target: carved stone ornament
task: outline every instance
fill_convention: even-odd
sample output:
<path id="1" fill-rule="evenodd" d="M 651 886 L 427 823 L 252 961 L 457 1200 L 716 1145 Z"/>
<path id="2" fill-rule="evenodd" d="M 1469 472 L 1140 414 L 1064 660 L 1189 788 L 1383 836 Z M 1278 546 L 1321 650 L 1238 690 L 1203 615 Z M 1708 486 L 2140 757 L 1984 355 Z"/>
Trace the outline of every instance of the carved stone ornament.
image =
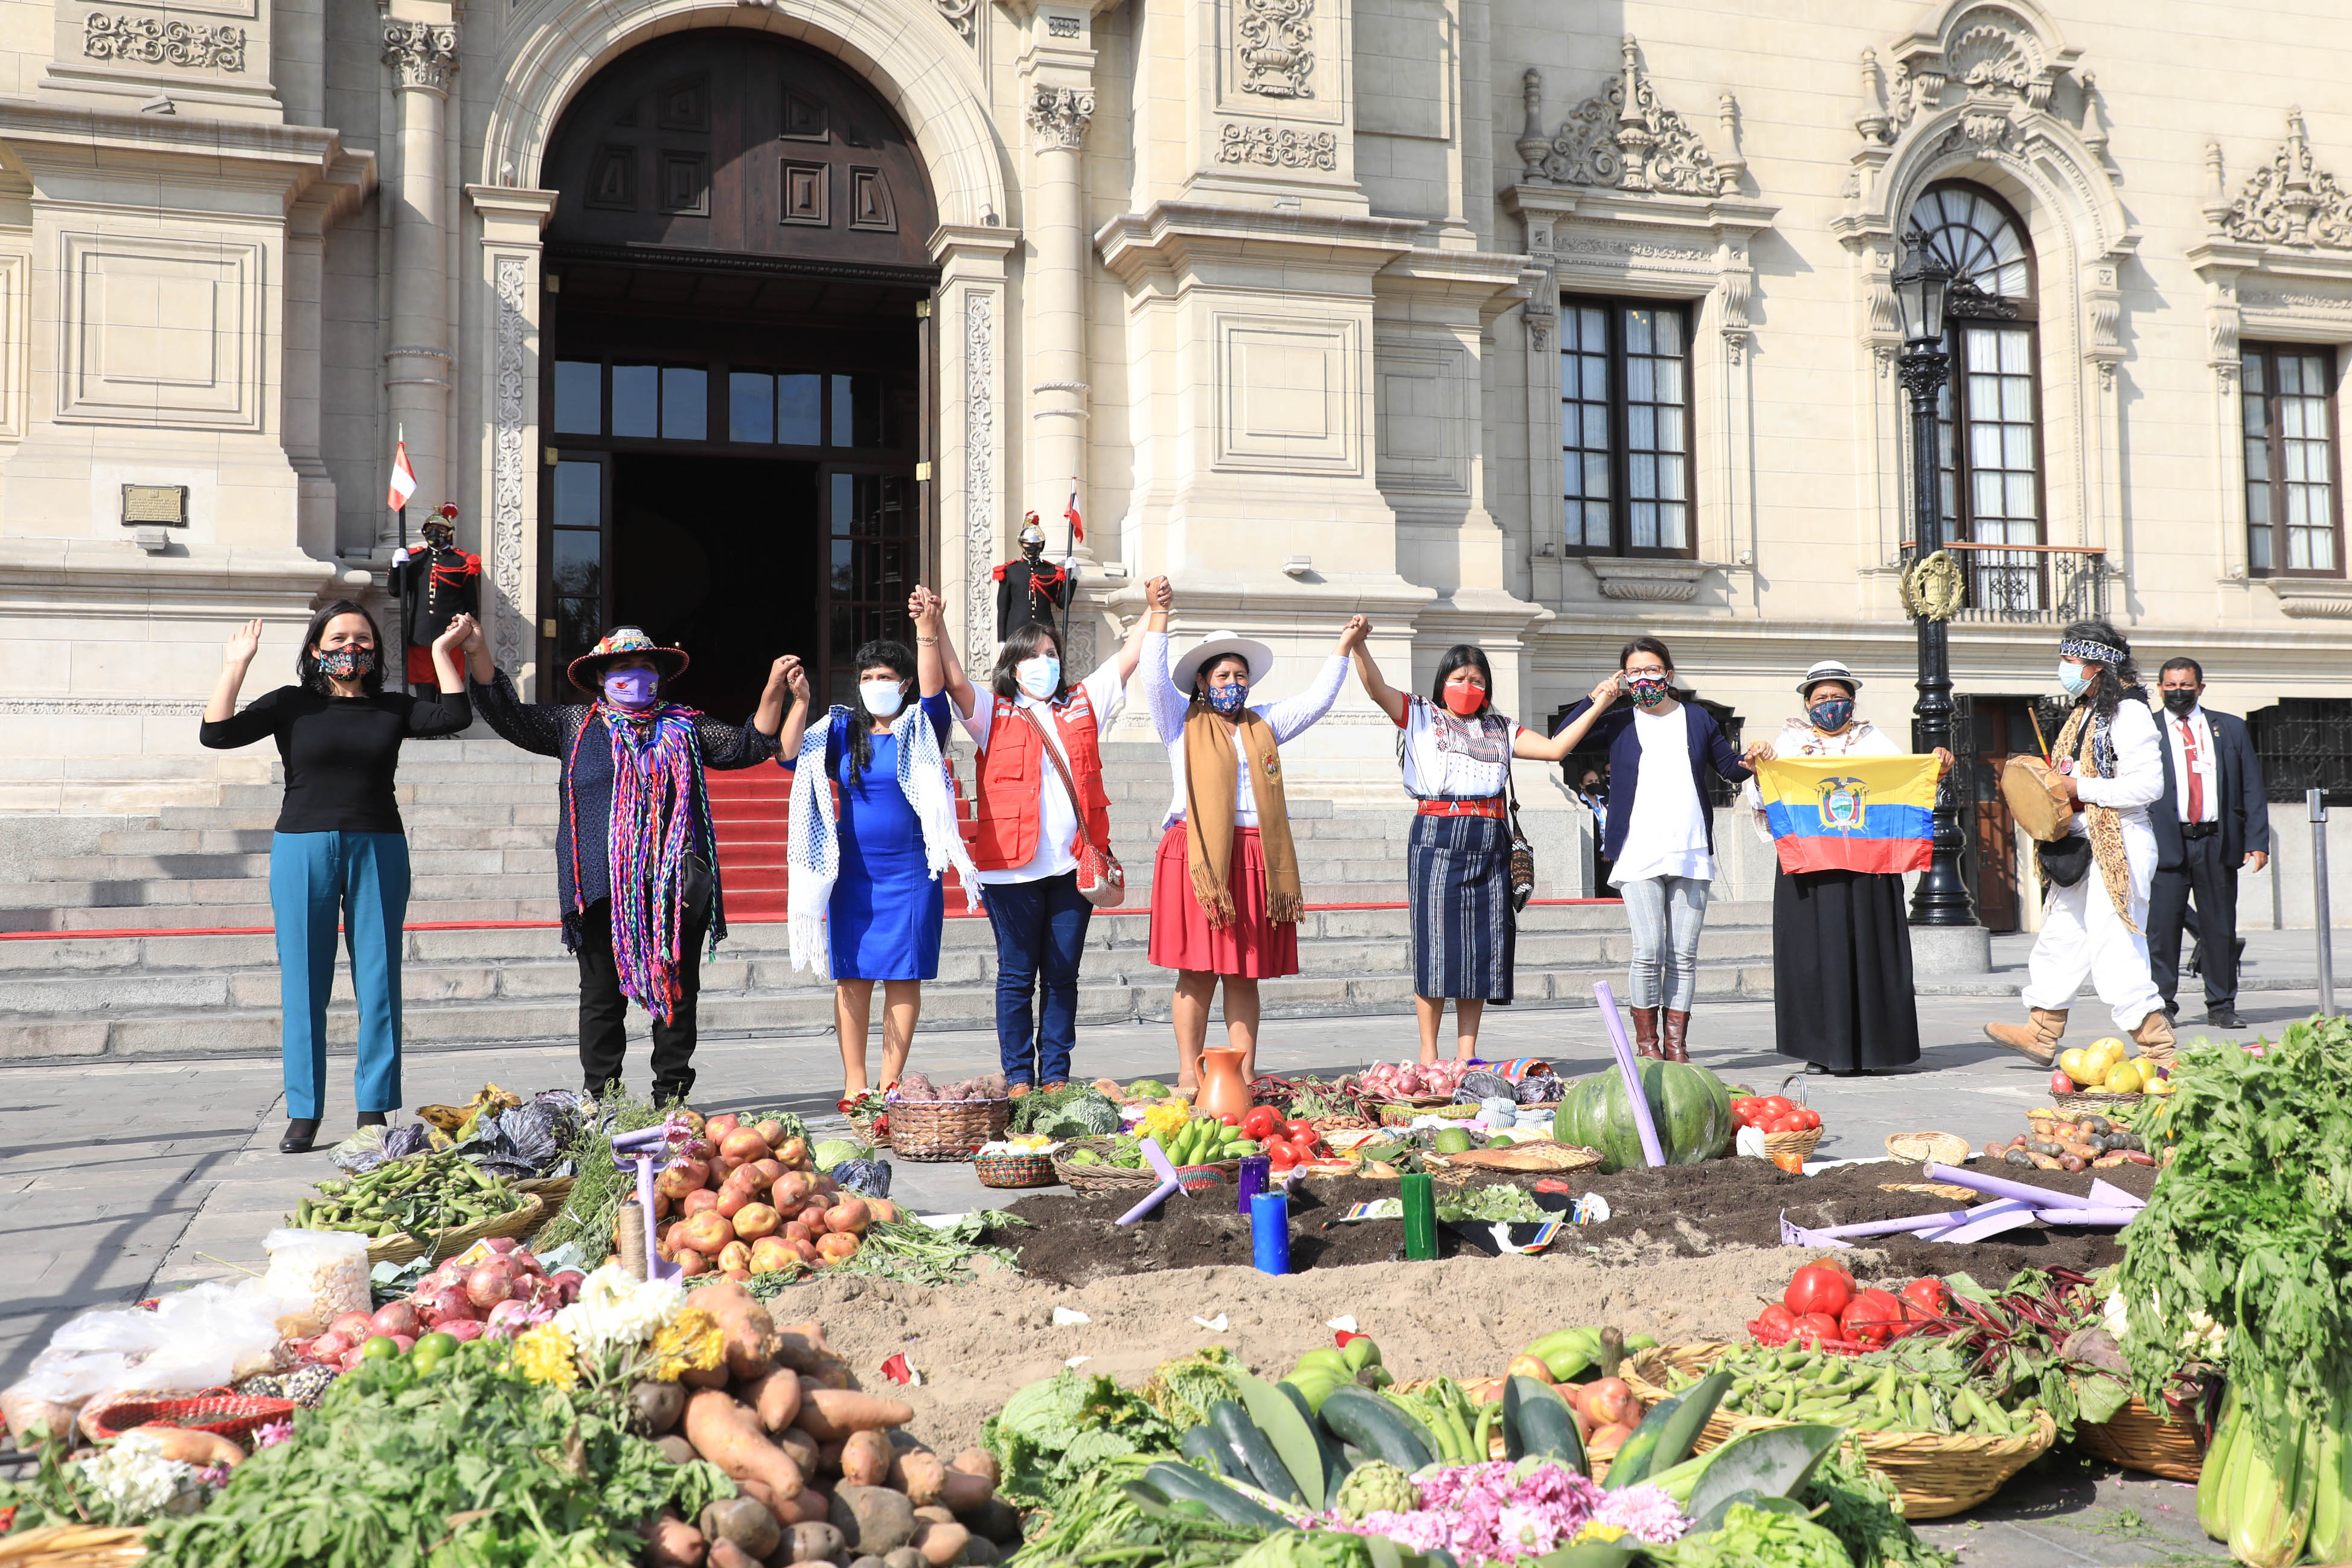
<path id="1" fill-rule="evenodd" d="M 966 296 L 963 329 L 964 371 L 964 440 L 965 584 L 967 620 L 966 648 L 992 650 L 996 643 L 992 575 L 995 560 L 996 481 L 994 411 L 995 347 L 993 296 L 976 288 Z"/>
<path id="2" fill-rule="evenodd" d="M 1093 90 L 1040 83 L 1034 86 L 1026 119 L 1034 141 L 1042 149 L 1076 151 L 1082 143 L 1097 101 Z"/>
<path id="3" fill-rule="evenodd" d="M 1687 602 L 1695 599 L 1706 573 L 1719 569 L 1710 562 L 1688 560 L 1594 557 L 1583 557 L 1585 565 L 1592 572 L 1604 597 L 1622 601 L 1658 602 Z"/>
<path id="4" fill-rule="evenodd" d="M 497 314 L 494 330 L 495 362 L 491 510 L 491 572 L 499 601 L 495 621 L 497 659 L 510 671 L 524 662 L 526 619 L 523 572 L 526 479 L 531 469 L 527 460 L 525 436 L 530 416 L 526 367 L 530 264 L 525 256 L 497 256 L 494 266 Z"/>
<path id="5" fill-rule="evenodd" d="M 1312 14 L 1315 0 L 1238 0 L 1239 59 L 1244 69 L 1240 90 L 1267 98 L 1307 100 L 1316 97 L 1310 78 L 1314 66 Z"/>
<path id="6" fill-rule="evenodd" d="M 2232 238 L 2242 242 L 2352 250 L 2352 200 L 2331 173 L 2318 167 L 2313 156 L 2300 108 L 2288 110 L 2289 135 L 2272 159 L 2251 175 L 2231 204 L 2221 227 Z"/>
<path id="7" fill-rule="evenodd" d="M 971 43 L 975 37 L 978 0 L 933 0 L 938 11 L 956 30 L 961 37 Z"/>
<path id="8" fill-rule="evenodd" d="M 247 33 L 240 26 L 198 25 L 180 20 L 110 15 L 93 10 L 85 19 L 84 55 L 92 58 L 233 72 L 242 72 L 246 67 Z"/>
<path id="9" fill-rule="evenodd" d="M 1637 42 L 1630 34 L 1622 40 L 1622 72 L 1601 91 L 1579 106 L 1547 140 L 1535 122 L 1540 112 L 1540 78 L 1530 69 L 1526 84 L 1530 135 L 1517 145 L 1528 163 L 1523 181 L 1708 197 L 1731 193 L 1735 188 L 1705 142 L 1679 114 L 1663 103 L 1640 64 Z M 1722 115 L 1727 124 L 1736 123 L 1736 110 L 1727 95 Z"/>
<path id="10" fill-rule="evenodd" d="M 1228 164 L 1249 163 L 1286 169 L 1309 169 L 1328 172 L 1336 172 L 1338 146 L 1336 134 L 1328 131 L 1313 131 L 1258 123 L 1223 122 L 1217 161 Z"/>
<path id="11" fill-rule="evenodd" d="M 457 26 L 415 21 L 387 20 L 384 26 L 384 63 L 393 68 L 398 87 L 446 92 L 458 64 L 458 34 Z"/>

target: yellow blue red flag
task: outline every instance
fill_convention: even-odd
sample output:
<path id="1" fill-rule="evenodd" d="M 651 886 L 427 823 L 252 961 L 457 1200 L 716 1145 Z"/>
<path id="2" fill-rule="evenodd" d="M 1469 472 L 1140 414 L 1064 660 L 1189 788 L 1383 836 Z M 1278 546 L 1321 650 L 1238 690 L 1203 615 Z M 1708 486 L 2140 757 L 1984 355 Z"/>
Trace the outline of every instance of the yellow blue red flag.
<path id="1" fill-rule="evenodd" d="M 1932 855 L 1933 812 L 1938 773 L 1937 758 L 1932 754 L 1774 759 L 1759 765 L 1755 775 L 1781 868 L 1791 873 L 1839 870 L 1877 873 L 1897 873 L 1927 869 Z"/>

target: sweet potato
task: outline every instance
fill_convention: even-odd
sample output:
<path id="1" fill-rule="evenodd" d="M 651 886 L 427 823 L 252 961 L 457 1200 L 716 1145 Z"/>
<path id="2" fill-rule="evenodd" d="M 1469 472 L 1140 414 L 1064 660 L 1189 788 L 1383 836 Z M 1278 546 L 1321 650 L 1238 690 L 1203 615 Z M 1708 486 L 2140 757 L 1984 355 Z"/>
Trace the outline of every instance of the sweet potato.
<path id="1" fill-rule="evenodd" d="M 935 1505 L 915 1507 L 914 1513 L 918 1521 L 943 1523 L 956 1522 L 951 1511 L 942 1506 Z"/>
<path id="2" fill-rule="evenodd" d="M 951 1522 L 923 1521 L 919 1524 L 911 1544 L 922 1552 L 930 1568 L 949 1568 L 955 1563 L 971 1538 L 971 1533 L 962 1524 Z"/>
<path id="3" fill-rule="evenodd" d="M 884 1568 L 928 1568 L 928 1562 L 919 1550 L 909 1545 L 896 1549 L 883 1556 Z"/>
<path id="4" fill-rule="evenodd" d="M 817 1468 L 819 1473 L 836 1476 L 840 1474 L 843 1443 L 838 1441 L 822 1444 L 819 1448 L 819 1460 Z"/>
<path id="5" fill-rule="evenodd" d="M 793 1499 L 773 1500 L 771 1505 L 781 1521 L 787 1526 L 829 1520 L 833 1504 L 832 1495 L 816 1488 L 804 1486 L 803 1491 Z"/>
<path id="6" fill-rule="evenodd" d="M 794 1525 L 789 1533 L 791 1561 L 794 1563 L 825 1562 L 838 1563 L 848 1561 L 849 1553 L 843 1531 L 830 1521 L 812 1521 Z"/>
<path id="7" fill-rule="evenodd" d="M 878 1430 L 866 1430 L 852 1433 L 843 1443 L 839 1465 L 844 1480 L 848 1484 L 864 1487 L 882 1486 L 888 1480 L 892 1467 L 892 1450 L 887 1439 Z"/>
<path id="8" fill-rule="evenodd" d="M 811 1388 L 826 1388 L 837 1390 L 850 1390 L 856 1387 L 855 1380 L 845 1364 L 831 1358 L 823 1361 L 814 1370 L 802 1373 L 803 1395 Z M 815 1249 L 813 1246 L 809 1248 L 808 1260 L 815 1262 Z"/>
<path id="9" fill-rule="evenodd" d="M 640 1528 L 647 1542 L 640 1560 L 651 1568 L 702 1568 L 707 1557 L 707 1543 L 700 1531 L 669 1511 Z"/>
<path id="10" fill-rule="evenodd" d="M 158 1426 L 141 1428 L 159 1440 L 158 1455 L 164 1459 L 185 1463 L 203 1469 L 215 1465 L 234 1468 L 247 1458 L 245 1450 L 234 1441 L 221 1435 L 191 1429 Z"/>
<path id="11" fill-rule="evenodd" d="M 709 1540 L 707 1559 L 707 1568 L 763 1568 L 762 1560 L 753 1556 L 740 1547 L 723 1538 Z"/>
<path id="12" fill-rule="evenodd" d="M 731 1478 L 759 1479 L 781 1500 L 797 1496 L 804 1483 L 800 1467 L 761 1432 L 756 1414 L 719 1390 L 703 1390 L 693 1396 L 687 1406 L 684 1433 L 698 1453 Z"/>
<path id="13" fill-rule="evenodd" d="M 1000 1484 L 1002 1479 L 1000 1462 L 994 1454 L 985 1448 L 973 1448 L 960 1452 L 950 1463 L 949 1468 L 963 1474 L 982 1477 L 993 1487 Z"/>
<path id="14" fill-rule="evenodd" d="M 803 1406 L 795 1423 L 821 1443 L 840 1442 L 855 1431 L 879 1430 L 905 1425 L 913 1419 L 913 1408 L 906 1403 L 845 1389 L 803 1387 Z"/>
<path id="15" fill-rule="evenodd" d="M 680 1373 L 680 1383 L 689 1388 L 724 1389 L 730 1382 L 730 1375 L 723 1364 L 719 1367 L 709 1369 L 687 1368 Z"/>
<path id="16" fill-rule="evenodd" d="M 818 1370 L 824 1364 L 837 1359 L 824 1340 L 822 1325 L 812 1319 L 807 1322 L 775 1326 L 781 1343 L 774 1354 L 778 1362 L 803 1375 Z"/>
<path id="17" fill-rule="evenodd" d="M 747 1496 L 712 1501 L 702 1511 L 698 1522 L 700 1530 L 712 1543 L 714 1552 L 722 1539 L 754 1559 L 763 1559 L 776 1550 L 783 1532 L 772 1512 L 761 1502 Z"/>
<path id="18" fill-rule="evenodd" d="M 814 1440 L 796 1427 L 787 1427 L 772 1435 L 772 1441 L 793 1458 L 805 1477 L 816 1475 L 820 1469 L 820 1450 Z"/>
<path id="19" fill-rule="evenodd" d="M 725 1281 L 696 1291 L 693 1303 L 712 1314 L 719 1322 L 724 1334 L 726 1368 L 738 1379 L 749 1380 L 761 1376 L 773 1368 L 780 1341 L 768 1310 L 738 1283 Z"/>
<path id="20" fill-rule="evenodd" d="M 889 1476 L 889 1485 L 906 1494 L 918 1508 L 939 1503 L 944 1492 L 947 1469 L 937 1455 L 925 1450 L 908 1450 L 896 1454 Z"/>
<path id="21" fill-rule="evenodd" d="M 886 1554 L 912 1542 L 916 1524 L 911 1505 L 903 1495 L 882 1488 L 843 1486 L 835 1490 L 830 1521 L 858 1552 Z"/>
<path id="22" fill-rule="evenodd" d="M 802 1387 L 799 1374 L 788 1368 L 779 1368 L 745 1384 L 737 1391 L 740 1398 L 757 1411 L 763 1427 L 772 1434 L 790 1427 L 798 1415 L 802 1402 Z"/>

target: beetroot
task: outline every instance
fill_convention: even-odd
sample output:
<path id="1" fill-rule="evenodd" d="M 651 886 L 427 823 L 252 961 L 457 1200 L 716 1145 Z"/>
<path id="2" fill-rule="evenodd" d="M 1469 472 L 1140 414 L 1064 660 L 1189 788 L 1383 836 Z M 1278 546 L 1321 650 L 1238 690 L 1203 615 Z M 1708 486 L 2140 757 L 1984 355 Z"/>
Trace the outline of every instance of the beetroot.
<path id="1" fill-rule="evenodd" d="M 422 1318 L 415 1306 L 406 1300 L 393 1301 L 377 1310 L 371 1322 L 375 1333 L 397 1336 L 406 1336 L 413 1341 L 422 1331 Z"/>
<path id="2" fill-rule="evenodd" d="M 467 1278 L 465 1289 L 468 1300 L 477 1307 L 488 1310 L 512 1298 L 515 1293 L 513 1280 L 509 1270 L 496 1263 L 486 1263 L 475 1269 Z"/>
<path id="3" fill-rule="evenodd" d="M 562 1304 L 569 1305 L 576 1301 L 584 1281 L 584 1275 L 577 1270 L 565 1270 L 551 1277 L 552 1282 L 560 1288 Z"/>

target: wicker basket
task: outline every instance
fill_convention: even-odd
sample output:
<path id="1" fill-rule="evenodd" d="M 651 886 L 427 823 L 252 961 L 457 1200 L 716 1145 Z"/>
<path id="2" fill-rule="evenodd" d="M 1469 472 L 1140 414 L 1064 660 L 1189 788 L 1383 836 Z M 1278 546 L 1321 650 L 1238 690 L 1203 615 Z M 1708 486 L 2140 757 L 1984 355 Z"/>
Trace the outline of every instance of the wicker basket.
<path id="1" fill-rule="evenodd" d="M 887 1113 L 891 1150 L 901 1158 L 917 1161 L 962 1161 L 971 1159 L 982 1145 L 1003 1138 L 1009 1122 L 1013 1102 L 1009 1098 L 984 1101 L 893 1102 Z"/>
<path id="2" fill-rule="evenodd" d="M 2135 1396 L 2122 1410 L 2105 1423 L 2077 1422 L 2074 1444 L 2087 1453 L 2130 1469 L 2189 1483 L 2200 1480 L 2206 1450 L 2201 1429 L 2195 1420 L 2179 1419 L 2168 1422 Z"/>
<path id="3" fill-rule="evenodd" d="M 1053 1185 L 1055 1178 L 1052 1157 L 1042 1154 L 979 1154 L 974 1160 L 976 1175 L 982 1186 L 993 1188 L 1024 1188 Z"/>
<path id="4" fill-rule="evenodd" d="M 143 1528 L 122 1528 L 74 1525 L 61 1525 L 16 1531 L 0 1537 L 0 1564 L 7 1568 L 122 1568 L 142 1562 L 146 1554 Z"/>
<path id="5" fill-rule="evenodd" d="M 1372 1122 L 1361 1116 L 1351 1114 L 1331 1114 L 1307 1118 L 1307 1124 L 1320 1136 L 1335 1132 L 1370 1130 L 1375 1125 Z"/>
<path id="6" fill-rule="evenodd" d="M 1971 1148 L 1965 1139 L 1956 1134 L 1939 1131 L 1922 1131 L 1914 1133 L 1889 1134 L 1885 1141 L 1885 1147 L 1893 1158 L 1917 1166 L 1931 1162 L 1948 1166 L 1958 1166 L 1966 1163 Z"/>
<path id="7" fill-rule="evenodd" d="M 1115 1146 L 1114 1140 L 1108 1137 L 1068 1140 L 1051 1160 L 1053 1173 L 1059 1181 L 1084 1197 L 1109 1193 L 1130 1193 L 1138 1196 L 1158 1185 L 1160 1176 L 1148 1164 L 1139 1167 L 1122 1167 L 1108 1163 Z M 1069 1155 L 1083 1148 L 1102 1156 L 1102 1163 L 1072 1164 Z"/>
<path id="8" fill-rule="evenodd" d="M 1453 1187 L 1467 1184 L 1475 1173 L 1475 1167 L 1437 1163 L 1426 1171 L 1435 1186 Z M 1364 1161 L 1356 1166 L 1354 1174 L 1365 1179 L 1386 1180 L 1399 1179 L 1402 1174 L 1397 1167 L 1385 1162 Z M 1423 1155 L 1424 1164 L 1429 1165 L 1436 1156 Z"/>
<path id="9" fill-rule="evenodd" d="M 1905 1518 L 1914 1521 L 1958 1514 L 1989 1500 L 2018 1471 L 2048 1450 L 2056 1440 L 2056 1424 L 2046 1411 L 2035 1411 L 2030 1431 L 2010 1437 L 1897 1431 L 1852 1433 L 1867 1465 L 1891 1481 L 1901 1494 Z M 1646 1404 L 1673 1396 L 1662 1384 L 1669 1364 L 1697 1373 L 1722 1353 L 1722 1345 L 1694 1345 L 1643 1351 L 1630 1359 L 1622 1372 L 1633 1394 Z M 1693 1451 L 1702 1453 L 1747 1432 L 1793 1424 L 1772 1418 L 1732 1414 L 1717 1408 L 1706 1424 Z"/>
<path id="10" fill-rule="evenodd" d="M 1561 1174 L 1579 1172 L 1597 1167 L 1603 1158 L 1598 1151 L 1579 1145 L 1538 1141 L 1518 1144 L 1505 1149 L 1475 1149 L 1454 1155 L 1426 1156 L 1429 1163 L 1466 1168 L 1520 1173 Z"/>
<path id="11" fill-rule="evenodd" d="M 1475 1118 L 1481 1109 L 1475 1103 L 1457 1103 L 1449 1096 L 1376 1103 L 1382 1125 L 1403 1126 L 1424 1115 L 1467 1120 Z"/>
<path id="12" fill-rule="evenodd" d="M 535 1232 L 555 1211 L 540 1194 L 524 1194 L 521 1205 L 509 1213 L 467 1226 L 435 1232 L 423 1240 L 404 1231 L 369 1241 L 368 1256 L 371 1266 L 382 1262 L 406 1263 L 431 1251 L 437 1260 L 455 1256 L 479 1240 L 495 1238 L 520 1238 Z"/>
<path id="13" fill-rule="evenodd" d="M 2070 1093 L 2052 1093 L 2051 1098 L 2054 1104 L 2070 1109 L 2084 1110 L 2100 1110 L 2105 1107 L 2137 1107 L 2147 1096 L 2137 1092 L 2127 1094 L 2111 1093 L 2097 1090 L 2079 1090 Z"/>
<path id="14" fill-rule="evenodd" d="M 236 1394 L 223 1388 L 184 1397 L 124 1401 L 109 1406 L 92 1422 L 100 1437 L 110 1440 L 131 1429 L 147 1425 L 158 1425 L 207 1432 L 244 1442 L 262 1426 L 290 1417 L 296 1406 L 291 1400 Z"/>
<path id="15" fill-rule="evenodd" d="M 1799 1166 L 1811 1157 L 1824 1135 L 1825 1128 L 1811 1128 L 1803 1130 L 1764 1134 L 1763 1137 L 1768 1157 L 1777 1165 L 1782 1164 L 1791 1156 Z"/>
<path id="16" fill-rule="evenodd" d="M 573 1176 L 530 1179 L 514 1183 L 517 1191 L 540 1197 L 543 1206 L 540 1217 L 528 1231 L 521 1233 L 520 1239 L 528 1242 L 557 1217 L 564 1207 L 576 1181 Z"/>

